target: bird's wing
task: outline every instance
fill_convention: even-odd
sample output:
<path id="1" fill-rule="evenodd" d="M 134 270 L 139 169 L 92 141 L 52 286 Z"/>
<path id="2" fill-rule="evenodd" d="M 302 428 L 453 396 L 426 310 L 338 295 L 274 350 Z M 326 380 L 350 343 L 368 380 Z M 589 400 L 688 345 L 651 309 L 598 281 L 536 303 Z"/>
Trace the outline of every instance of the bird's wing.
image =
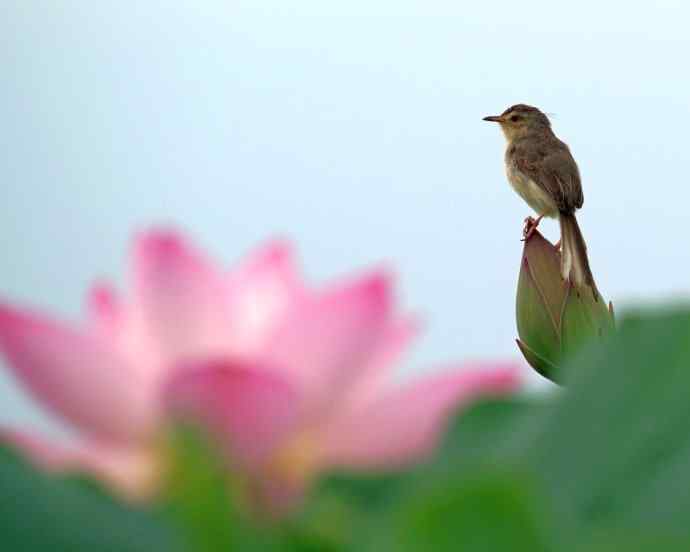
<path id="1" fill-rule="evenodd" d="M 581 182 L 578 167 L 567 147 L 563 143 L 563 147 L 555 148 L 540 148 L 532 149 L 516 148 L 512 158 L 517 169 L 528 177 L 554 199 L 560 212 L 571 212 L 583 205 L 583 196 Z"/>

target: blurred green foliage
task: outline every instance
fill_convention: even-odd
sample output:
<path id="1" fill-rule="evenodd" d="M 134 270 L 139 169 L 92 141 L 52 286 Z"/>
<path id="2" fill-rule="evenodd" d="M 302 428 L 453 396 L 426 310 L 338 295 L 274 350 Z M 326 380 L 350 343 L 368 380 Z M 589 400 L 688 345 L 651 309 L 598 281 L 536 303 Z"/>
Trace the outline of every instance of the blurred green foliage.
<path id="1" fill-rule="evenodd" d="M 150 511 L 127 508 L 103 492 L 98 485 L 83 477 L 50 477 L 35 470 L 8 448 L 0 448 L 0 550 L 10 552 L 29 552 L 40 551 L 65 552 L 97 550 L 101 552 L 149 552 L 153 550 L 184 552 L 177 530 Z"/>
<path id="2" fill-rule="evenodd" d="M 201 552 L 220 550 L 265 551 L 461 551 L 597 552 L 624 550 L 633 552 L 690 551 L 690 310 L 629 313 L 611 338 L 586 348 L 564 368 L 566 386 L 538 397 L 518 397 L 483 402 L 452 420 L 434 456 L 406 471 L 360 474 L 333 474 L 318 481 L 300 511 L 282 520 L 266 519 L 247 507 L 248 485 L 225 470 L 219 454 L 202 434 L 182 427 L 172 434 L 170 471 L 164 495 L 152 511 L 127 508 L 83 480 L 51 477 L 36 472 L 7 449 L 0 452 L 0 550 L 47 550 L 155 550 Z"/>
<path id="3" fill-rule="evenodd" d="M 244 542 L 245 550 L 250 536 L 243 534 L 243 524 L 238 522 L 241 517 L 234 491 L 240 486 L 239 480 L 235 487 L 231 487 L 230 476 L 224 468 L 219 452 L 215 449 L 211 440 L 200 430 L 182 424 L 169 431 L 166 447 L 169 454 L 168 470 L 164 477 L 163 492 L 159 505 L 160 511 L 178 527 L 186 549 L 201 552 L 209 552 L 219 550 L 232 550 Z"/>

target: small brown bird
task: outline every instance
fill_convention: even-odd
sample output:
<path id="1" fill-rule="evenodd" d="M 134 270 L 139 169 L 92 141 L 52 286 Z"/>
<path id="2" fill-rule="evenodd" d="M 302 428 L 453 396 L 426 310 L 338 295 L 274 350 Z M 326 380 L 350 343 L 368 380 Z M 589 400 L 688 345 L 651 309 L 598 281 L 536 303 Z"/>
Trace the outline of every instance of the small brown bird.
<path id="1" fill-rule="evenodd" d="M 585 242 L 575 217 L 575 211 L 583 205 L 583 195 L 578 167 L 567 145 L 554 135 L 548 117 L 537 108 L 522 104 L 517 104 L 506 109 L 501 115 L 484 117 L 484 121 L 498 122 L 507 140 L 505 160 L 507 178 L 514 189 L 539 216 L 535 219 L 528 217 L 524 233 L 526 240 L 530 237 L 543 217 L 559 218 L 561 232 L 561 270 L 563 278 L 577 286 L 590 285 L 596 298 L 597 293 L 588 259 Z"/>

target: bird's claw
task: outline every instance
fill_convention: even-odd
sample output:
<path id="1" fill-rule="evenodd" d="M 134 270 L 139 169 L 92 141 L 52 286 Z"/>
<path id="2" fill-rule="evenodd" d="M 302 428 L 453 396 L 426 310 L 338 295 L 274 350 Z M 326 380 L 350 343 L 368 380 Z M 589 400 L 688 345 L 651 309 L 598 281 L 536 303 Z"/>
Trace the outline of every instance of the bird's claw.
<path id="1" fill-rule="evenodd" d="M 530 239 L 533 234 L 536 230 L 543 216 L 543 214 L 535 219 L 529 215 L 524 221 L 523 236 L 522 241 L 526 241 Z"/>

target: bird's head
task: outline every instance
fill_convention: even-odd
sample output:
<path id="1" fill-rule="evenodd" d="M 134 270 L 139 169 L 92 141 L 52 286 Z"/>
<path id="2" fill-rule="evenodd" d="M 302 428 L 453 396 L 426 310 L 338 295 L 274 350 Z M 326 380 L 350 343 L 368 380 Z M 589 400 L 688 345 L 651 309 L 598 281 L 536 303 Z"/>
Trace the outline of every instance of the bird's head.
<path id="1" fill-rule="evenodd" d="M 516 139 L 532 133 L 542 131 L 550 128 L 550 122 L 547 116 L 536 107 L 523 104 L 516 104 L 505 110 L 501 115 L 484 117 L 483 121 L 498 122 L 508 141 L 512 141 Z"/>

